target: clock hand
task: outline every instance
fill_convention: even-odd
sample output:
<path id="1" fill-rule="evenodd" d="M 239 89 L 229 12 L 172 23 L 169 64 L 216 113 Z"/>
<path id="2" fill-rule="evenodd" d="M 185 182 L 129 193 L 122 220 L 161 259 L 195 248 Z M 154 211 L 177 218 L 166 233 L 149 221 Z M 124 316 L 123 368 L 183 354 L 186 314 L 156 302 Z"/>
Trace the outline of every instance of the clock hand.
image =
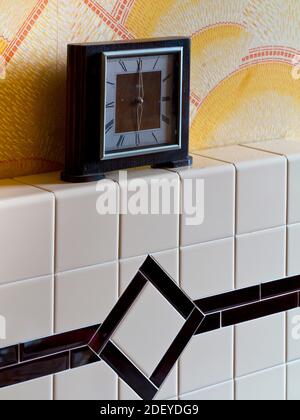
<path id="1" fill-rule="evenodd" d="M 143 111 L 144 95 L 143 72 L 142 74 L 142 61 L 141 58 L 138 64 L 139 74 L 139 96 L 137 102 L 137 123 L 138 131 L 140 131 L 141 130 L 142 120 Z"/>

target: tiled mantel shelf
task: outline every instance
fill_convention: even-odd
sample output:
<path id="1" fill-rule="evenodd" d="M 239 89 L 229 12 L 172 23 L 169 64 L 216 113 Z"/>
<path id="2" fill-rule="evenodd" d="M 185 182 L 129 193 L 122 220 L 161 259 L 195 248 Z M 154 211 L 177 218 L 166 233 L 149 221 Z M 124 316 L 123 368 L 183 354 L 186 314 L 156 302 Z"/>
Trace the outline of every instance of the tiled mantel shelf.
<path id="1" fill-rule="evenodd" d="M 146 169 L 129 171 L 129 179 L 159 180 L 167 177 L 173 184 L 179 203 L 180 197 L 191 200 L 185 192 L 185 179 L 204 180 L 205 218 L 200 226 L 187 226 L 187 215 L 130 215 L 120 214 L 100 216 L 95 210 L 99 194 L 96 183 L 77 185 L 62 183 L 56 173 L 0 181 L 0 316 L 6 317 L 6 338 L 0 337 L 0 399 L 134 399 L 143 398 L 195 400 L 210 399 L 300 399 L 300 339 L 293 338 L 292 330 L 299 319 L 300 263 L 300 142 L 272 141 L 216 149 L 202 150 L 195 154 L 193 167 L 170 171 Z M 120 207 L 125 186 L 117 181 L 114 173 L 100 183 Z"/>

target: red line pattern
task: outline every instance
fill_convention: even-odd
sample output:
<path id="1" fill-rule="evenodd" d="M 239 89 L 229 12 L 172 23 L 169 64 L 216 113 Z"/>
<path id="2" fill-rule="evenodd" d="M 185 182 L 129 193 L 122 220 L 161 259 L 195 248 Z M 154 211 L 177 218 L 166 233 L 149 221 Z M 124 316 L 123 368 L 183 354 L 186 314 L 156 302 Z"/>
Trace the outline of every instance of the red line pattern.
<path id="1" fill-rule="evenodd" d="M 299 56 L 300 52 L 294 49 L 286 47 L 267 46 L 265 47 L 256 48 L 250 50 L 248 55 L 242 59 L 242 63 L 240 67 L 243 68 L 247 66 L 251 63 L 251 64 L 256 63 L 274 61 L 280 62 L 284 62 L 288 64 L 294 64 L 294 60 Z"/>
<path id="2" fill-rule="evenodd" d="M 197 110 L 200 108 L 202 100 L 201 102 L 201 100 L 199 96 L 198 96 L 193 92 L 191 92 L 191 96 L 190 97 L 191 103 L 195 106 Z"/>
<path id="3" fill-rule="evenodd" d="M 22 43 L 28 35 L 34 25 L 48 4 L 49 0 L 39 0 L 37 4 L 33 9 L 17 33 L 13 41 L 9 45 L 6 49 L 3 54 L 4 59 L 8 64 L 16 53 L 18 49 Z"/>
<path id="4" fill-rule="evenodd" d="M 115 17 L 98 4 L 98 2 L 94 0 L 84 0 L 84 2 L 92 11 L 96 13 L 103 22 L 107 25 L 119 36 L 124 40 L 128 39 L 132 39 L 134 38 L 130 32 L 121 24 L 118 21 Z"/>

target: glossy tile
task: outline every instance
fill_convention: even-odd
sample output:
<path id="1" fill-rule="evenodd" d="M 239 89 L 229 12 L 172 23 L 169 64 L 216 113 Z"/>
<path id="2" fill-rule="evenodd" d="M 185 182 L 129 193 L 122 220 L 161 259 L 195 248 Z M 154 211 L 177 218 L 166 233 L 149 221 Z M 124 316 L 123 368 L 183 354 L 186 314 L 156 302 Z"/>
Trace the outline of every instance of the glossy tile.
<path id="1" fill-rule="evenodd" d="M 87 366 L 61 373 L 54 376 L 54 399 L 57 400 L 117 400 L 117 377 L 110 367 L 108 367 L 103 361 L 98 363 L 92 364 Z"/>
<path id="2" fill-rule="evenodd" d="M 215 384 L 233 380 L 233 328 L 224 328 L 224 329 L 200 335 L 192 338 L 188 346 L 180 358 L 179 365 L 179 395 L 187 394 L 200 389 L 215 385 Z"/>
<path id="3" fill-rule="evenodd" d="M 300 186 L 298 181 L 300 174 L 300 147 L 299 142 L 295 141 L 283 140 L 271 140 L 273 141 L 268 141 L 256 143 L 248 143 L 246 146 L 278 154 L 286 157 L 288 164 L 288 224 L 296 223 L 300 223 Z"/>
<path id="4" fill-rule="evenodd" d="M 16 281 L 53 274 L 54 233 L 54 198 L 52 194 L 34 187 L 28 186 L 13 180 L 0 180 L 0 284 L 5 284 Z"/>
<path id="5" fill-rule="evenodd" d="M 117 184 L 109 179 L 103 180 L 98 183 L 80 184 L 70 184 L 60 181 L 60 173 L 51 173 L 26 177 L 19 179 L 24 183 L 37 186 L 53 193 L 55 197 L 56 209 L 56 252 L 55 256 L 56 266 L 56 272 L 62 272 L 88 266 L 97 265 L 116 260 L 118 253 L 119 193 Z M 111 203 L 114 211 L 110 214 L 103 214 L 102 209 L 105 200 Z"/>
<path id="6" fill-rule="evenodd" d="M 237 290 L 223 294 L 209 297 L 197 300 L 195 303 L 204 313 L 208 313 L 230 308 L 236 306 L 240 306 L 248 303 L 252 303 L 260 300 L 260 286 L 253 286 L 249 288 L 241 289 Z"/>
<path id="7" fill-rule="evenodd" d="M 110 174 L 109 176 L 116 180 L 119 184 L 120 190 L 120 204 L 121 208 L 120 225 L 120 258 L 128 258 L 167 250 L 177 248 L 179 244 L 179 215 L 180 193 L 180 180 L 178 175 L 169 171 L 157 169 L 157 170 L 142 169 L 127 171 L 127 179 L 120 179 L 118 174 Z"/>
<path id="8" fill-rule="evenodd" d="M 212 313 L 214 314 L 209 314 L 205 316 L 205 317 L 198 328 L 195 333 L 195 335 L 197 335 L 216 330 L 220 328 L 221 326 L 221 314 L 219 313 Z"/>
<path id="9" fill-rule="evenodd" d="M 0 370 L 0 388 L 17 384 L 18 383 L 28 381 L 45 376 L 64 371 L 69 368 L 69 352 L 64 352 L 32 361 L 23 363 L 10 367 Z"/>
<path id="10" fill-rule="evenodd" d="M 288 251 L 287 256 L 287 276 L 298 276 L 300 273 L 300 224 L 295 224 L 287 226 L 287 247 Z"/>
<path id="11" fill-rule="evenodd" d="M 277 227 L 286 224 L 286 201 L 287 179 L 287 163 L 284 157 L 269 153 L 241 146 L 230 146 L 200 151 L 198 154 L 234 164 L 237 171 L 237 191 L 236 224 L 237 234 L 244 234 Z"/>
<path id="12" fill-rule="evenodd" d="M 192 393 L 183 395 L 178 398 L 181 400 L 206 401 L 230 401 L 234 400 L 234 385 L 233 381 L 229 381 L 224 383 L 215 385 L 211 387 L 206 388 L 196 391 Z"/>
<path id="13" fill-rule="evenodd" d="M 12 400 L 10 401 L 15 401 L 24 400 L 22 401 L 52 400 L 52 376 L 46 376 L 46 377 L 26 382 L 0 389 L 0 400 L 5 401 Z"/>
<path id="14" fill-rule="evenodd" d="M 232 309 L 226 310 L 222 313 L 222 327 L 243 323 L 249 321 L 254 320 L 278 313 L 287 311 L 298 307 L 299 298 L 298 293 L 293 293 L 291 294 L 285 295 L 264 300 L 260 302 L 246 305 Z"/>
<path id="15" fill-rule="evenodd" d="M 287 364 L 287 400 L 292 401 L 300 401 L 300 361 L 298 361 L 291 363 Z"/>
<path id="16" fill-rule="evenodd" d="M 1 314 L 6 320 L 6 339 L 1 340 L 1 347 L 5 347 L 37 338 L 47 336 L 53 334 L 53 280 L 52 275 L 31 280 L 27 280 L 0 286 L 0 307 Z"/>
<path id="17" fill-rule="evenodd" d="M 117 262 L 114 262 L 57 274 L 55 278 L 55 332 L 60 333 L 103 322 L 117 301 L 118 267 Z"/>
<path id="18" fill-rule="evenodd" d="M 262 299 L 274 296 L 276 295 L 285 294 L 300 290 L 300 275 L 298 276 L 292 277 L 284 279 L 283 279 L 273 282 L 266 283 L 261 285 L 261 295 Z"/>
<path id="19" fill-rule="evenodd" d="M 284 278 L 286 271 L 286 228 L 284 227 L 237 236 L 236 241 L 236 288 L 239 289 Z"/>
<path id="20" fill-rule="evenodd" d="M 190 298 L 197 299 L 230 291 L 234 288 L 234 238 L 229 238 L 223 240 L 215 241 L 183 248 L 180 249 L 180 285 Z"/>
<path id="21" fill-rule="evenodd" d="M 74 348 L 83 346 L 87 344 L 95 333 L 99 327 L 99 324 L 94 326 L 88 327 L 81 329 L 72 331 L 57 335 L 50 336 L 46 338 L 40 339 L 22 344 L 20 346 L 20 360 L 25 361 L 49 355 Z"/>
<path id="22" fill-rule="evenodd" d="M 285 400 L 285 366 L 281 366 L 268 370 L 263 371 L 244 377 L 240 378 L 236 380 L 236 400 L 254 400 L 252 401 L 265 400 L 273 401 Z"/>
<path id="23" fill-rule="evenodd" d="M 186 168 L 179 168 L 174 170 L 179 174 L 181 181 L 181 192 L 183 212 L 180 223 L 180 246 L 184 247 L 187 246 L 234 236 L 235 191 L 235 170 L 234 166 L 226 163 L 196 155 L 193 155 L 193 166 Z"/>
<path id="24" fill-rule="evenodd" d="M 12 346 L 4 348 L 0 348 L 0 368 L 18 363 L 19 356 L 19 352 L 18 345 L 14 346 Z"/>
<path id="25" fill-rule="evenodd" d="M 258 371 L 267 369 L 285 363 L 285 347 L 286 343 L 285 320 L 285 314 L 277 314 L 272 316 L 246 323 L 242 325 L 238 325 L 235 329 L 235 372 L 237 377 L 244 376 Z"/>
<path id="26" fill-rule="evenodd" d="M 70 368 L 72 369 L 98 362 L 100 361 L 100 357 L 95 354 L 87 345 L 86 347 L 82 347 L 75 350 L 71 350 L 70 355 Z"/>

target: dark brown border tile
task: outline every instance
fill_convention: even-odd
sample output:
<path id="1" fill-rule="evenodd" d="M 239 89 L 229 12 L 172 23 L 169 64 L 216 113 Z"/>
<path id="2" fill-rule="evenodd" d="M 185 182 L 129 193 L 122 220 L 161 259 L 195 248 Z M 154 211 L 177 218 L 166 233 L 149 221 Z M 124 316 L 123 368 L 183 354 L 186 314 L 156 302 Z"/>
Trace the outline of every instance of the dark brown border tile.
<path id="1" fill-rule="evenodd" d="M 82 348 L 74 350 L 71 350 L 70 355 L 70 368 L 72 369 L 76 368 L 90 364 L 100 362 L 101 358 L 94 353 L 88 346 Z"/>
<path id="2" fill-rule="evenodd" d="M 221 328 L 221 313 L 220 312 L 206 315 L 204 319 L 194 335 L 197 335 L 216 330 Z"/>
<path id="3" fill-rule="evenodd" d="M 96 333 L 89 342 L 89 346 L 95 353 L 100 354 L 102 350 L 105 346 L 111 337 L 114 332 L 121 322 L 128 311 L 143 289 L 147 282 L 147 280 L 144 275 L 138 272 L 132 281 L 124 292 L 121 296 L 116 304 L 108 316 L 100 327 Z"/>
<path id="4" fill-rule="evenodd" d="M 112 342 L 108 342 L 101 354 L 101 358 L 116 372 L 118 376 L 132 388 L 142 399 L 147 400 L 152 400 L 158 391 L 157 389 L 132 363 Z"/>
<path id="5" fill-rule="evenodd" d="M 222 327 L 225 327 L 261 318 L 267 316 L 293 309 L 298 307 L 298 293 L 294 293 L 288 295 L 264 300 L 258 303 L 251 304 L 242 306 L 222 312 Z"/>
<path id="6" fill-rule="evenodd" d="M 14 346 L 12 346 L 0 349 L 0 368 L 1 368 L 18 363 L 18 352 L 19 354 L 18 347 L 20 346 L 16 345 Z"/>
<path id="7" fill-rule="evenodd" d="M 100 325 L 100 324 L 72 331 L 61 334 L 55 335 L 45 338 L 28 342 L 20 345 L 20 361 L 26 361 L 38 358 L 68 350 L 74 348 L 83 346 L 87 344 L 96 332 Z"/>
<path id="8" fill-rule="evenodd" d="M 251 287 L 230 292 L 206 298 L 200 299 L 195 302 L 196 306 L 204 313 L 208 313 L 220 311 L 234 306 L 238 306 L 260 300 L 260 286 Z"/>
<path id="9" fill-rule="evenodd" d="M 179 313 L 186 319 L 189 317 L 195 307 L 195 305 L 169 276 L 157 262 L 151 257 L 149 255 L 141 267 L 140 270 L 148 279 L 160 292 Z"/>
<path id="10" fill-rule="evenodd" d="M 0 370 L 0 388 L 17 384 L 17 383 L 24 382 L 53 374 L 67 370 L 69 367 L 69 352 L 62 353 L 28 362 L 18 364 L 11 367 Z"/>
<path id="11" fill-rule="evenodd" d="M 289 293 L 300 290 L 300 276 L 294 276 L 296 277 L 292 277 L 272 282 L 266 283 L 261 285 L 261 295 L 262 299 L 265 298 L 272 297 L 278 295 Z"/>
<path id="12" fill-rule="evenodd" d="M 172 369 L 192 337 L 199 326 L 204 317 L 197 308 L 192 313 L 185 323 L 181 330 L 177 336 L 151 376 L 150 381 L 160 388 L 166 378 Z"/>

